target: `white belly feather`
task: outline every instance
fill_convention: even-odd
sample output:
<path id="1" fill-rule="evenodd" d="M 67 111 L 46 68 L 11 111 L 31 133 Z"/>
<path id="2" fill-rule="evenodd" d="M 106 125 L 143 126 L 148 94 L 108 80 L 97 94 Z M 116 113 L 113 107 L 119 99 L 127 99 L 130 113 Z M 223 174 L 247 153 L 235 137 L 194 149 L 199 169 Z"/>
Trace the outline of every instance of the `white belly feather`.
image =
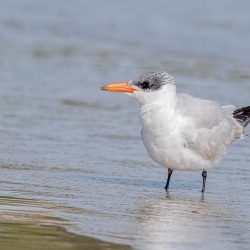
<path id="1" fill-rule="evenodd" d="M 166 109 L 155 109 L 149 105 L 145 106 L 141 106 L 139 118 L 140 117 L 142 128 L 141 134 L 143 142 L 148 153 L 154 161 L 167 168 L 175 169 L 180 170 L 194 170 L 212 167 L 212 162 L 209 160 L 204 160 L 201 155 L 189 150 L 186 146 L 186 142 L 181 133 L 181 128 L 188 120 L 183 120 L 182 116 L 178 116 L 178 114 L 172 110 L 168 110 L 168 113 L 166 115 Z"/>

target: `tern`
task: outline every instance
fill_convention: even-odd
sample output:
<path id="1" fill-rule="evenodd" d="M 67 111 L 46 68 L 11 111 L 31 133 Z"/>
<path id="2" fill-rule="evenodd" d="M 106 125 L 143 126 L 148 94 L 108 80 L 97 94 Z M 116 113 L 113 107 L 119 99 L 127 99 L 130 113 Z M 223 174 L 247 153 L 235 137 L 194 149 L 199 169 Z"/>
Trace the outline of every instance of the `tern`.
<path id="1" fill-rule="evenodd" d="M 207 174 L 207 170 L 215 165 L 221 158 L 226 151 L 229 145 L 236 140 L 246 137 L 244 133 L 244 129 L 250 121 L 250 106 L 237 109 L 234 105 L 222 106 L 211 100 L 200 99 L 184 93 L 177 93 L 174 78 L 169 74 L 165 72 L 157 72 L 153 71 L 142 75 L 128 82 L 118 82 L 101 87 L 100 90 L 112 92 L 123 92 L 136 98 L 140 102 L 139 117 L 142 127 L 141 134 L 144 145 L 148 153 L 152 159 L 164 167 L 168 169 L 168 177 L 165 189 L 168 190 L 171 177 L 173 170 L 202 170 L 203 183 L 202 188 L 202 194 L 204 194 Z"/>

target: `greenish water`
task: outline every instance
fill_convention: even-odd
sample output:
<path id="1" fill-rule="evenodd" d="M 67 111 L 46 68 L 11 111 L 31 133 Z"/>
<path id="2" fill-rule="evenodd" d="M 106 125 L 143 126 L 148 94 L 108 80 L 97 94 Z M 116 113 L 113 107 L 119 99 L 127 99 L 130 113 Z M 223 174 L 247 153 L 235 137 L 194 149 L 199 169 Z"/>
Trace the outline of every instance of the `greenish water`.
<path id="1" fill-rule="evenodd" d="M 25 204 L 27 207 L 36 205 L 38 209 L 45 205 L 38 201 L 19 199 L 8 197 L 0 197 L 0 204 L 2 208 L 0 227 L 0 249 L 7 250 L 11 250 L 18 249 L 16 250 L 29 249 L 34 250 L 51 249 L 55 250 L 60 249 L 70 250 L 91 249 L 95 250 L 112 249 L 132 249 L 129 247 L 124 245 L 114 244 L 94 239 L 94 238 L 78 235 L 67 232 L 64 228 L 68 223 L 62 219 L 50 216 L 45 213 L 35 213 L 35 211 L 24 212 L 24 210 L 19 208 Z M 3 209 L 3 206 L 11 206 L 13 208 Z M 39 207 L 37 203 L 42 204 Z"/>
<path id="2" fill-rule="evenodd" d="M 80 236 L 75 234 L 69 233 L 62 228 L 39 226 L 33 224 L 15 223 L 6 223 L 0 222 L 1 240 L 1 244 L 0 249 L 12 250 L 15 249 L 29 249 L 34 250 L 51 249 L 55 250 L 60 249 L 71 250 L 94 249 L 92 250 L 115 249 L 120 249 L 118 250 L 127 249 L 132 249 L 127 246 L 109 243 L 94 239 L 95 238 Z"/>

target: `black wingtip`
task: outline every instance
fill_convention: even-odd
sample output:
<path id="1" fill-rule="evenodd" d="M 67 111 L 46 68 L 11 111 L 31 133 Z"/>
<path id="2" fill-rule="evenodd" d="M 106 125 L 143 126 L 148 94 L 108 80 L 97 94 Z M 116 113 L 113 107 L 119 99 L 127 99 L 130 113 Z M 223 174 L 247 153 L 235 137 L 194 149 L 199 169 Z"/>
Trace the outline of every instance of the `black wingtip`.
<path id="1" fill-rule="evenodd" d="M 245 106 L 247 107 L 243 107 L 239 109 L 236 109 L 233 113 L 233 117 L 244 127 L 246 127 L 250 122 L 250 106 Z"/>

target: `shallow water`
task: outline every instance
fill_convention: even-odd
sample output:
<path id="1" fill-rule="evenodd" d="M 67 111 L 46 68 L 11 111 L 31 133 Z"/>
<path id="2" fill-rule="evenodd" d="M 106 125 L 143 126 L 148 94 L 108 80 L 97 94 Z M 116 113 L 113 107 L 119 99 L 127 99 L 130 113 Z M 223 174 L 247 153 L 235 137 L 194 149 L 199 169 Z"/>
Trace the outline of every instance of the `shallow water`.
<path id="1" fill-rule="evenodd" d="M 249 67 L 250 61 L 249 43 L 250 39 L 249 27 L 250 19 L 248 13 L 249 3 L 245 1 L 217 3 L 213 1 L 205 6 L 195 1 L 184 4 L 158 0 L 153 3 L 138 2 L 92 1 L 88 3 L 80 1 L 55 1 L 51 2 L 26 0 L 20 1 L 15 0 L 2 3 L 0 19 L 0 113 L 1 117 L 0 130 L 0 161 L 1 171 L 0 184 L 1 196 L 35 199 L 55 205 L 49 208 L 50 212 L 64 220 L 70 221 L 70 225 L 63 225 L 70 231 L 108 241 L 130 245 L 136 249 L 248 249 L 250 228 L 249 167 L 250 162 L 249 139 L 236 142 L 230 148 L 227 154 L 217 167 L 209 171 L 205 197 L 201 197 L 201 172 L 173 172 L 169 194 L 163 190 L 168 172 L 149 158 L 140 139 L 140 124 L 137 116 L 138 108 L 136 101 L 125 95 L 100 92 L 97 88 L 109 82 L 129 80 L 149 70 L 166 70 L 175 76 L 179 92 L 187 92 L 199 97 L 213 99 L 223 105 L 233 104 L 239 107 L 249 105 L 250 81 Z M 22 203 L 16 202 L 15 209 L 22 210 Z"/>
<path id="2" fill-rule="evenodd" d="M 91 249 L 95 250 L 114 249 L 126 249 L 128 250 L 132 248 L 126 245 L 116 244 L 99 240 L 92 237 L 88 237 L 72 233 L 66 231 L 65 227 L 69 228 L 74 226 L 70 221 L 53 216 L 56 210 L 71 211 L 73 212 L 72 207 L 62 206 L 48 202 L 41 201 L 33 199 L 29 199 L 9 197 L 0 197 L 1 212 L 0 217 L 0 230 L 1 234 L 0 245 L 0 249 L 9 250 L 22 250 L 29 249 L 33 250 L 50 249 L 70 250 Z"/>

